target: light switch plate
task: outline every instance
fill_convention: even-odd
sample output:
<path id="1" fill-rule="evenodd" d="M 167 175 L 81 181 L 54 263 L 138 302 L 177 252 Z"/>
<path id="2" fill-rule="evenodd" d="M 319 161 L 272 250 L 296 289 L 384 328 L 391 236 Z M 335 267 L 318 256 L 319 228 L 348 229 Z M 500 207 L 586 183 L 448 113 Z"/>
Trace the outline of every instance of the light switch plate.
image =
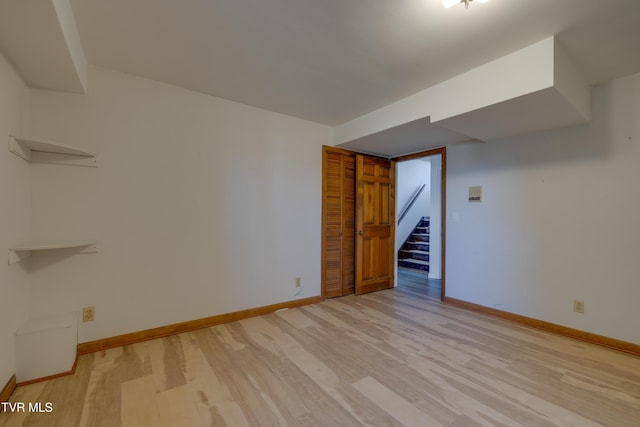
<path id="1" fill-rule="evenodd" d="M 468 198 L 469 202 L 481 202 L 482 200 L 482 186 L 470 186 L 469 189 L 469 194 Z"/>

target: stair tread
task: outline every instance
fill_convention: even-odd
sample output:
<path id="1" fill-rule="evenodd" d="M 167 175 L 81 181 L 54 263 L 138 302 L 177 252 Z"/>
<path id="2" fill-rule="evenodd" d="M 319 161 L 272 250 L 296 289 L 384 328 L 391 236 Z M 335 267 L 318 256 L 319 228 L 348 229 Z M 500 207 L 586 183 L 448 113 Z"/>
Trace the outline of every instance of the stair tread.
<path id="1" fill-rule="evenodd" d="M 411 258 L 408 258 L 404 259 L 400 259 L 399 262 L 406 262 L 423 265 L 429 265 L 429 262 L 427 261 L 420 260 Z"/>
<path id="2" fill-rule="evenodd" d="M 402 247 L 398 252 L 398 266 L 414 270 L 425 272 L 429 272 L 429 261 L 415 258 L 429 258 L 430 238 L 430 221 L 429 217 L 423 217 L 414 228 L 406 239 Z M 401 256 L 408 256 L 408 258 L 401 258 Z"/>

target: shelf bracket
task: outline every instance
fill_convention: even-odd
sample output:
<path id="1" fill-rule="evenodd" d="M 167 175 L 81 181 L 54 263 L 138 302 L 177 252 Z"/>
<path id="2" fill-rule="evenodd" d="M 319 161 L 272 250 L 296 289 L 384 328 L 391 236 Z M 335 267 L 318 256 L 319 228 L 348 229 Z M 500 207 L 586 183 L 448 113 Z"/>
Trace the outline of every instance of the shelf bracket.
<path id="1" fill-rule="evenodd" d="M 30 257 L 31 255 L 31 251 L 25 250 L 26 251 L 9 249 L 8 264 L 10 265 L 21 262 L 22 261 Z"/>

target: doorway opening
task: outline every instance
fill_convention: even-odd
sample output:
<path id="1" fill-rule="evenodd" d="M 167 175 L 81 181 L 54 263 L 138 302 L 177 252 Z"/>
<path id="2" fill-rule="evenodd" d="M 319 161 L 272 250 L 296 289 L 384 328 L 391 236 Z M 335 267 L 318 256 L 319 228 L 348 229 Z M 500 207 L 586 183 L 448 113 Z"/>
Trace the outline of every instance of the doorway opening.
<path id="1" fill-rule="evenodd" d="M 374 291 L 398 286 L 400 276 L 402 285 L 425 287 L 430 284 L 431 297 L 436 297 L 438 287 L 441 302 L 445 297 L 445 222 L 441 220 L 445 217 L 446 148 L 440 148 L 390 159 L 361 154 L 335 147 L 323 146 L 323 155 L 321 289 L 323 299 Z M 425 229 L 418 234 L 429 234 L 427 255 L 429 272 L 419 272 L 415 278 L 401 272 L 398 276 L 398 240 L 407 238 L 396 233 L 398 209 L 404 202 L 396 203 L 397 182 L 396 178 L 397 164 L 427 157 L 429 162 L 421 161 L 435 176 L 429 179 L 429 203 L 433 199 L 435 205 L 429 207 L 428 215 L 429 225 L 417 224 Z"/>
<path id="2" fill-rule="evenodd" d="M 396 268 L 396 285 L 416 293 L 443 300 L 445 296 L 444 265 L 444 246 L 445 190 L 446 152 L 444 147 L 394 159 L 396 163 L 396 207 L 397 217 L 395 238 Z"/>

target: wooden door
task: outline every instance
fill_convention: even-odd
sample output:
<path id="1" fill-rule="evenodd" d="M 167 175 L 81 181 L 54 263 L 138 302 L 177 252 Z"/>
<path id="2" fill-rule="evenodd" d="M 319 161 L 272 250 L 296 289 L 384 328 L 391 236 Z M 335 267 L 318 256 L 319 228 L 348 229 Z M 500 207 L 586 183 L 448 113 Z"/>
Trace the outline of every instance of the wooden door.
<path id="1" fill-rule="evenodd" d="M 394 281 L 394 244 L 395 222 L 395 162 L 361 155 L 356 155 L 356 227 L 358 231 L 356 236 L 355 293 L 360 294 L 393 287 Z"/>
<path id="2" fill-rule="evenodd" d="M 323 205 L 322 246 L 322 284 L 324 297 L 329 298 L 354 293 L 355 271 L 354 273 L 355 253 L 355 154 L 328 147 L 323 147 Z"/>

